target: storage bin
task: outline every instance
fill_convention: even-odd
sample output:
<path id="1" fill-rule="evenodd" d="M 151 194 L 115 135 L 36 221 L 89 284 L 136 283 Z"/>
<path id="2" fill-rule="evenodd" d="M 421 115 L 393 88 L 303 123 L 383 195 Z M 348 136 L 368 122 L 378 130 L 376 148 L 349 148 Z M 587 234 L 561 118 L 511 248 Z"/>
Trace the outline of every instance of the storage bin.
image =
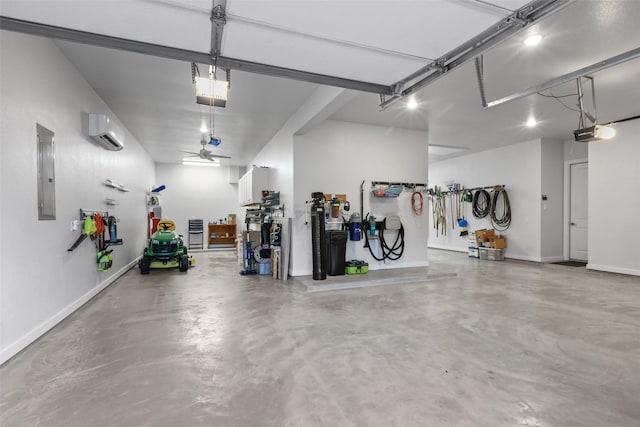
<path id="1" fill-rule="evenodd" d="M 265 262 L 267 263 L 259 263 L 258 266 L 258 273 L 261 275 L 269 275 L 270 273 L 270 262 Z"/>
<path id="2" fill-rule="evenodd" d="M 478 247 L 474 247 L 470 246 L 469 248 L 468 246 L 468 255 L 470 258 L 474 258 L 478 259 L 479 257 L 479 251 Z"/>
<path id="3" fill-rule="evenodd" d="M 496 261 L 503 261 L 504 259 L 504 250 L 502 249 L 498 249 L 486 248 L 482 247 L 481 249 L 480 247 L 480 259 Z"/>

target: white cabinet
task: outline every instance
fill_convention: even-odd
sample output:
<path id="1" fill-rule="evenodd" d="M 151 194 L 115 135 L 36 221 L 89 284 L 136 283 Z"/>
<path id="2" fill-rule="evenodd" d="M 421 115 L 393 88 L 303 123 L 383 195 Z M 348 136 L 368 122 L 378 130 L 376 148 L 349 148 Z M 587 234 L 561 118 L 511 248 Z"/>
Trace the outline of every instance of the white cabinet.
<path id="1" fill-rule="evenodd" d="M 239 180 L 238 188 L 239 192 L 239 202 L 241 206 L 245 206 L 260 203 L 262 198 L 262 190 L 269 190 L 269 173 L 270 169 L 265 167 L 253 167 L 244 174 Z"/>

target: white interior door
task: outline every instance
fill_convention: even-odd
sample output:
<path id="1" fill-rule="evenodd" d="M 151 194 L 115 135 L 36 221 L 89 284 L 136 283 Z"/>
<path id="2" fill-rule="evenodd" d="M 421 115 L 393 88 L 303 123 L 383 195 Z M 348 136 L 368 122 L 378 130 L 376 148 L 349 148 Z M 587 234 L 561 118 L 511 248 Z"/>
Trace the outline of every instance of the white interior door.
<path id="1" fill-rule="evenodd" d="M 588 163 L 577 163 L 570 166 L 570 259 L 588 261 L 588 216 L 587 200 L 588 178 Z"/>

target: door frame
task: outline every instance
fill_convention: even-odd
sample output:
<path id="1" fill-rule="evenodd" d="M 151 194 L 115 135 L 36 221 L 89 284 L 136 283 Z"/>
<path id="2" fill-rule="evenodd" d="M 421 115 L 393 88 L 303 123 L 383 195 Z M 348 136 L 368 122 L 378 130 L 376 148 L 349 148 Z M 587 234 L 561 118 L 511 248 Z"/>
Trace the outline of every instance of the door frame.
<path id="1" fill-rule="evenodd" d="M 565 261 L 570 260 L 570 217 L 571 175 L 571 166 L 575 164 L 586 163 L 588 169 L 588 158 L 580 158 L 582 159 L 568 160 L 564 162 L 564 200 L 563 207 L 564 205 L 563 224 L 563 256 Z"/>

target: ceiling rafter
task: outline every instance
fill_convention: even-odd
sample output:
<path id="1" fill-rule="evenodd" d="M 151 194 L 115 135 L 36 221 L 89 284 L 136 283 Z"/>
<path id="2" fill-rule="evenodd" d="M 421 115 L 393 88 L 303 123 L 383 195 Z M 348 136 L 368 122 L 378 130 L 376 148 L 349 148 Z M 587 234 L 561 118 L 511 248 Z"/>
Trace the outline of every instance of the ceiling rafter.
<path id="1" fill-rule="evenodd" d="M 234 70 L 292 79 L 318 84 L 338 87 L 365 92 L 391 95 L 391 87 L 384 85 L 298 70 L 222 56 L 218 56 L 215 62 L 211 54 L 139 41 L 66 28 L 8 17 L 0 16 L 0 29 L 91 45 L 189 62 L 214 65 Z"/>
<path id="2" fill-rule="evenodd" d="M 484 103 L 482 107 L 490 108 L 505 104 L 530 95 L 549 89 L 582 77 L 587 77 L 590 75 L 627 62 L 633 60 L 640 58 L 640 47 L 639 47 L 609 58 L 602 60 L 580 69 L 563 75 L 515 93 L 496 100 Z M 483 81 L 479 78 L 480 87 L 482 92 L 484 90 L 483 85 Z"/>
<path id="3" fill-rule="evenodd" d="M 222 39 L 225 23 L 226 25 L 226 0 L 212 0 L 212 10 L 210 19 L 212 23 L 211 36 L 211 57 L 215 60 L 221 55 L 222 49 Z"/>
<path id="4" fill-rule="evenodd" d="M 379 107 L 383 110 L 403 98 L 427 86 L 454 69 L 464 64 L 480 55 L 534 23 L 560 10 L 575 0 L 533 0 L 471 39 L 413 73 L 391 85 L 394 93 L 390 98 L 382 101 Z"/>

